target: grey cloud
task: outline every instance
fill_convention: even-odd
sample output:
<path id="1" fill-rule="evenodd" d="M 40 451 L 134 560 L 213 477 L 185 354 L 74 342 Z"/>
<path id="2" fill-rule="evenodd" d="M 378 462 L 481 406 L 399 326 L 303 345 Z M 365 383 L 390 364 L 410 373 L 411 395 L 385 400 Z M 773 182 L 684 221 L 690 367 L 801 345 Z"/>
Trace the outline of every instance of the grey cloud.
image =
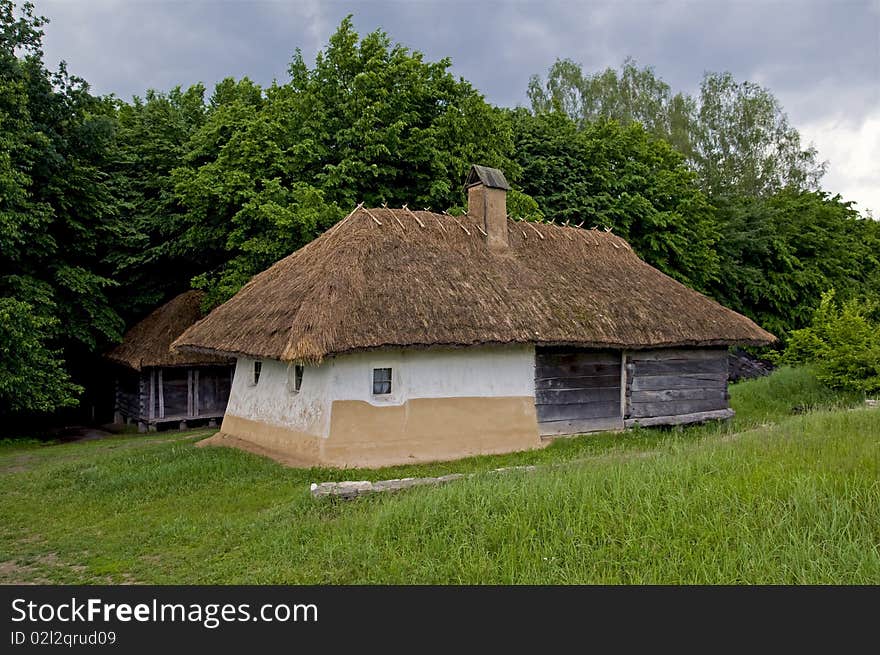
<path id="1" fill-rule="evenodd" d="M 292 51 L 299 45 L 311 59 L 345 14 L 354 12 L 356 25 L 363 33 L 382 26 L 393 38 L 434 58 L 452 56 L 454 71 L 473 82 L 493 102 L 510 106 L 524 101 L 528 76 L 545 71 L 556 57 L 571 57 L 592 71 L 620 63 L 628 54 L 656 69 L 674 88 L 694 91 L 705 70 L 731 70 L 739 79 L 756 79 L 794 102 L 801 93 L 809 97 L 816 86 L 825 89 L 826 96 L 846 98 L 848 107 L 861 114 L 876 105 L 880 94 L 880 15 L 874 2 L 560 2 L 323 2 L 181 2 L 45 0 L 37 7 L 53 19 L 47 34 L 47 60 L 67 59 L 72 69 L 90 80 L 97 92 L 129 97 L 150 87 L 163 89 L 200 80 L 211 84 L 225 76 L 249 76 L 263 84 L 284 76 Z M 796 111 L 806 119 L 827 109 L 813 103 Z"/>
<path id="2" fill-rule="evenodd" d="M 756 81 L 774 90 L 796 125 L 834 120 L 857 130 L 880 105 L 880 0 L 728 1 L 620 1 L 614 2 L 462 0 L 265 2 L 261 1 L 37 0 L 37 9 L 54 21 L 47 29 L 46 54 L 50 65 L 66 58 L 71 71 L 88 79 L 96 92 L 128 98 L 149 88 L 167 89 L 200 81 L 210 86 L 226 76 L 247 76 L 262 84 L 285 79 L 287 66 L 297 46 L 310 62 L 345 15 L 353 12 L 356 28 L 363 34 L 381 26 L 393 40 L 424 53 L 430 60 L 451 56 L 454 73 L 468 79 L 493 103 L 509 106 L 526 103 L 526 85 L 531 74 L 544 72 L 557 57 L 573 58 L 590 71 L 618 65 L 629 55 L 652 67 L 676 90 L 695 91 L 704 72 L 730 70 L 738 79 Z"/>

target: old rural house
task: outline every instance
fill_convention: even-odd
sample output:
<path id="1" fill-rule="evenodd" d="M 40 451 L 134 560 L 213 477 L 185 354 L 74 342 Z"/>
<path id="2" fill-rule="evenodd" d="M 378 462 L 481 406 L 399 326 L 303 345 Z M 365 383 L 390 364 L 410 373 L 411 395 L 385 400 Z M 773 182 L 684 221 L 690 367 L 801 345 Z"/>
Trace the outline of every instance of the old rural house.
<path id="1" fill-rule="evenodd" d="M 674 424 L 729 417 L 726 353 L 731 344 L 767 344 L 775 338 L 745 317 L 680 284 L 642 261 L 621 238 L 607 231 L 510 221 L 506 211 L 507 183 L 500 171 L 474 166 L 468 177 L 468 214 L 458 217 L 408 209 L 368 209 L 361 206 L 317 239 L 252 279 L 238 294 L 183 333 L 173 345 L 178 351 L 238 358 L 223 430 L 229 441 L 302 465 L 373 466 L 443 459 L 540 447 L 549 437 L 641 425 Z"/>
<path id="2" fill-rule="evenodd" d="M 230 390 L 232 374 L 232 361 L 229 357 L 193 353 L 171 352 L 170 345 L 181 333 L 201 317 L 200 304 L 203 294 L 199 291 L 189 291 L 176 297 L 154 311 L 126 332 L 123 341 L 105 355 L 107 359 L 117 364 L 114 423 L 137 423 L 140 431 L 155 430 L 161 423 L 183 428 L 196 421 L 214 424 L 223 417 Z"/>

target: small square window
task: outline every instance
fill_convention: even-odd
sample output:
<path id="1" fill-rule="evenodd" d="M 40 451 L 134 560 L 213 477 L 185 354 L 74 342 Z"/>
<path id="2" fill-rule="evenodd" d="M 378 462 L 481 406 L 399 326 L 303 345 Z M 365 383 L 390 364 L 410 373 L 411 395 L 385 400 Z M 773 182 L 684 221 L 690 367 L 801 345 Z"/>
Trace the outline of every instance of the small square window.
<path id="1" fill-rule="evenodd" d="M 295 365 L 291 368 L 288 368 L 288 388 L 293 393 L 299 393 L 301 389 L 304 371 L 304 365 Z"/>
<path id="2" fill-rule="evenodd" d="M 391 394 L 392 386 L 392 368 L 373 368 L 373 380 L 372 391 L 373 395 L 386 395 Z"/>
<path id="3" fill-rule="evenodd" d="M 252 378 L 252 385 L 257 385 L 260 377 L 262 365 L 262 361 L 253 361 Z"/>

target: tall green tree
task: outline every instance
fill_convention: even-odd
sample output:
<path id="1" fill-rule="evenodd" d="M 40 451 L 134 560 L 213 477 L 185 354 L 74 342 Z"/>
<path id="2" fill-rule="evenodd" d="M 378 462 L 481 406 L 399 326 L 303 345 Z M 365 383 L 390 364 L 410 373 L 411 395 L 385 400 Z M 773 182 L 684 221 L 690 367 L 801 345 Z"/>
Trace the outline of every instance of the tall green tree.
<path id="1" fill-rule="evenodd" d="M 824 291 L 834 287 L 844 299 L 877 293 L 876 282 L 880 268 L 880 243 L 875 222 L 861 217 L 848 202 L 824 192 L 813 192 L 786 189 L 766 198 L 735 196 L 716 200 L 717 216 L 721 237 L 718 242 L 718 252 L 721 262 L 721 275 L 710 291 L 724 304 L 751 317 L 783 339 L 793 330 L 808 325 Z"/>
<path id="2" fill-rule="evenodd" d="M 313 238 L 361 202 L 374 206 L 384 202 L 442 209 L 462 204 L 461 184 L 470 163 L 479 162 L 502 167 L 516 178 L 516 165 L 508 158 L 512 145 L 511 129 L 503 111 L 490 106 L 470 84 L 449 74 L 449 59 L 428 63 L 422 54 L 393 43 L 384 32 L 376 31 L 361 38 L 354 30 L 350 17 L 345 19 L 310 68 L 297 50 L 289 69 L 290 81 L 273 85 L 262 94 L 247 82 L 227 82 L 202 127 L 193 135 L 182 166 L 173 172 L 176 197 L 185 209 L 182 220 L 187 226 L 179 245 L 191 254 L 214 258 L 220 264 L 208 267 L 196 282 L 209 290 L 211 302 L 219 302 L 233 293 L 247 278 Z"/>
<path id="3" fill-rule="evenodd" d="M 549 68 L 545 82 L 537 74 L 531 77 L 527 92 L 534 112 L 562 111 L 582 126 L 601 119 L 613 119 L 624 126 L 637 121 L 650 133 L 667 139 L 687 155 L 692 122 L 696 108 L 693 100 L 684 94 L 673 94 L 669 85 L 656 75 L 651 67 L 639 67 L 635 59 L 627 58 L 619 70 L 610 68 L 591 74 L 584 72 L 581 65 L 569 59 L 558 60 Z"/>
<path id="4" fill-rule="evenodd" d="M 720 273 L 715 247 L 718 236 L 710 205 L 695 183 L 695 176 L 685 165 L 684 158 L 665 141 L 648 133 L 637 122 L 624 126 L 615 121 L 599 120 L 580 127 L 563 112 L 532 114 L 523 108 L 512 112 L 516 156 L 522 171 L 521 183 L 524 191 L 535 199 L 548 220 L 610 228 L 629 241 L 644 259 L 669 275 L 697 289 L 706 290 Z"/>
<path id="5" fill-rule="evenodd" d="M 816 190 L 825 171 L 825 164 L 819 160 L 815 147 L 803 145 L 798 130 L 791 125 L 779 102 L 769 90 L 751 82 L 737 82 L 730 73 L 707 73 L 701 83 L 698 114 L 693 133 L 693 166 L 698 173 L 703 188 L 712 196 L 730 193 L 752 196 L 768 195 L 783 189 Z"/>
<path id="6" fill-rule="evenodd" d="M 204 124 L 208 110 L 204 87 L 199 84 L 184 90 L 178 87 L 167 93 L 148 91 L 143 99 L 137 97 L 130 103 L 119 103 L 116 131 L 116 146 L 110 169 L 115 196 L 120 203 L 121 224 L 117 242 L 107 256 L 120 287 L 110 295 L 127 319 L 139 317 L 175 293 L 189 288 L 191 278 L 203 271 L 197 260 L 179 251 L 178 243 L 182 230 L 180 217 L 184 210 L 175 194 L 171 171 L 179 166 L 187 153 L 191 136 Z"/>
<path id="7" fill-rule="evenodd" d="M 803 144 L 799 132 L 790 123 L 779 102 L 769 90 L 751 82 L 737 82 L 730 73 L 707 73 L 702 80 L 698 97 L 675 92 L 649 67 L 640 68 L 633 59 L 627 59 L 619 70 L 611 68 L 593 74 L 585 73 L 580 65 L 570 60 L 559 60 L 550 67 L 545 81 L 534 75 L 529 83 L 528 94 L 533 110 L 539 113 L 556 110 L 563 111 L 582 126 L 603 118 L 615 119 L 623 125 L 638 121 L 651 133 L 667 140 L 681 153 L 696 172 L 702 189 L 711 197 L 724 194 L 767 195 L 789 186 L 803 191 L 816 189 L 826 168 L 814 148 Z"/>
<path id="8" fill-rule="evenodd" d="M 0 416 L 22 413 L 49 412 L 74 405 L 83 388 L 72 381 L 66 370 L 61 352 L 52 349 L 48 343 L 57 328 L 57 319 L 36 313 L 32 304 L 9 297 L 0 297 Z"/>
<path id="9" fill-rule="evenodd" d="M 8 377 L 0 386 L 0 409 L 7 411 L 45 411 L 72 404 L 77 388 L 68 382 L 70 362 L 117 337 L 123 324 L 107 299 L 107 290 L 113 285 L 102 262 L 118 230 L 116 205 L 106 167 L 114 136 L 114 104 L 90 95 L 86 82 L 69 74 L 63 64 L 54 73 L 44 67 L 41 46 L 45 19 L 35 15 L 32 4 L 26 2 L 17 13 L 11 0 L 0 0 L 0 302 L 7 322 L 1 331 L 4 356 L 16 361 L 6 361 L 0 373 Z M 30 367 L 37 387 L 30 396 L 13 395 L 8 376 Z"/>

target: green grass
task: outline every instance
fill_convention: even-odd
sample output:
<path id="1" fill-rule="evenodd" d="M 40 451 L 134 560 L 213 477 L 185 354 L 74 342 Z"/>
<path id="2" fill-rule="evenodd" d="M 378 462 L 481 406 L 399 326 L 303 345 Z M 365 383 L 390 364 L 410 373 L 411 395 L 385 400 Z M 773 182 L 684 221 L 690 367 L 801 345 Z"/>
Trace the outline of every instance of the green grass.
<path id="1" fill-rule="evenodd" d="M 782 369 L 770 377 L 730 388 L 737 417 L 727 424 L 564 439 L 541 451 L 373 471 L 293 470 L 233 449 L 192 447 L 207 432 L 126 437 L 59 445 L 0 443 L 0 581 L 78 583 L 127 582 L 174 583 L 880 583 L 880 411 L 850 408 L 862 399 L 825 390 L 806 370 Z M 314 481 L 430 475 L 455 471 L 487 473 L 439 488 L 423 488 L 348 501 L 311 499 L 307 485 Z M 534 473 L 488 473 L 494 467 L 535 463 L 553 465 Z"/>

